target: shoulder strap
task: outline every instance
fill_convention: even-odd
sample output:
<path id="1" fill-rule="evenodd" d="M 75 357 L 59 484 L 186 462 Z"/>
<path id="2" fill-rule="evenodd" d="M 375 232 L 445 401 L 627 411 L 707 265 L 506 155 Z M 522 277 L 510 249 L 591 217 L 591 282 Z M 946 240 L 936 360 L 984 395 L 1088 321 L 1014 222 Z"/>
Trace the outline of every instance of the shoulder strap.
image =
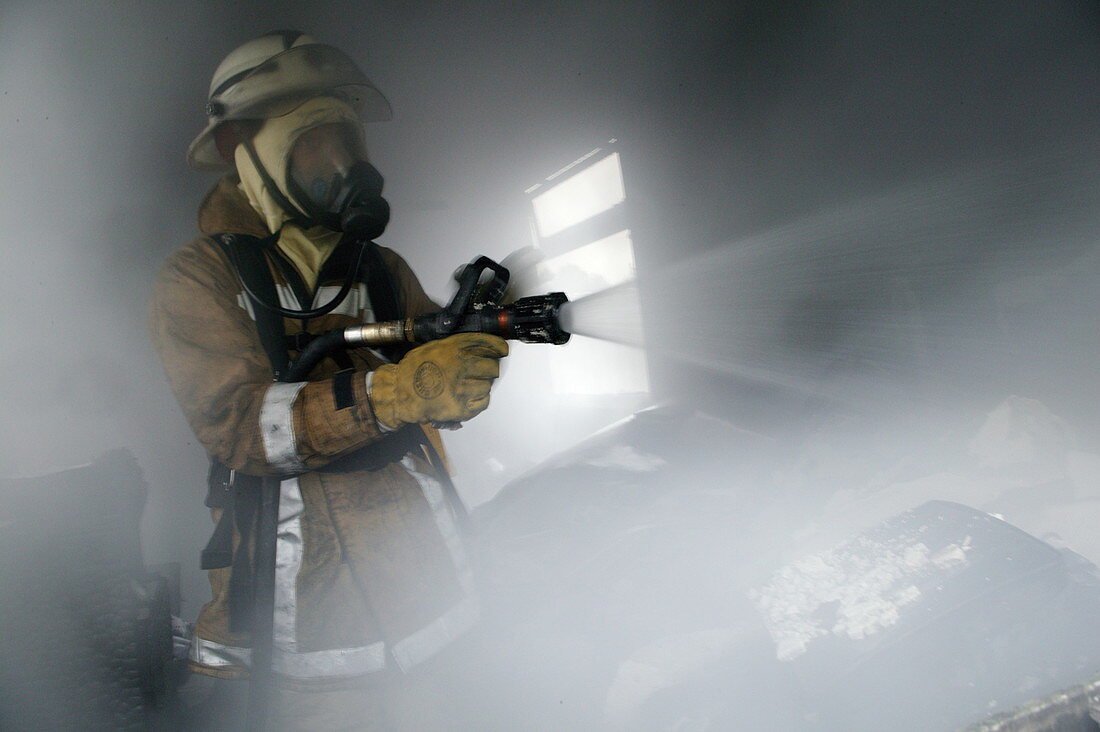
<path id="1" fill-rule="evenodd" d="M 366 246 L 361 264 L 360 279 L 366 283 L 368 295 L 376 321 L 382 322 L 400 319 L 406 317 L 405 303 L 401 300 L 399 287 L 393 272 L 386 264 L 376 243 L 370 241 Z M 399 360 L 411 349 L 411 345 L 395 345 L 380 349 L 393 363 Z"/>
<path id="2" fill-rule="evenodd" d="M 385 262 L 377 244 L 369 242 L 366 246 L 359 276 L 367 285 L 368 293 L 377 321 L 395 320 L 405 316 L 403 304 L 400 300 L 399 290 L 393 274 Z"/>
<path id="3" fill-rule="evenodd" d="M 242 605 L 242 598 L 251 591 L 251 571 L 233 551 L 232 531 L 235 524 L 244 538 L 255 517 L 256 500 L 242 504 L 244 497 L 254 497 L 258 489 L 259 478 L 238 473 L 212 458 L 208 482 L 207 506 L 223 509 L 215 530 L 201 556 L 202 570 L 234 566 L 230 584 L 231 622 L 238 625 L 244 614 L 235 608 Z M 264 252 L 270 240 L 239 234 L 220 234 L 212 237 L 223 250 L 247 289 L 268 302 L 279 302 L 276 286 Z M 280 315 L 253 303 L 251 309 L 261 343 L 271 363 L 275 380 L 279 380 L 289 365 L 283 319 Z M 247 291 L 242 296 L 249 298 Z"/>
<path id="4" fill-rule="evenodd" d="M 279 299 L 272 274 L 265 253 L 272 238 L 265 239 L 239 234 L 220 234 L 213 237 L 223 249 L 247 288 L 265 301 L 278 303 Z M 251 308 L 261 342 L 270 360 L 276 381 L 286 372 L 289 365 L 289 358 L 286 347 L 285 330 L 283 317 L 253 303 Z M 250 297 L 246 291 L 243 297 Z"/>

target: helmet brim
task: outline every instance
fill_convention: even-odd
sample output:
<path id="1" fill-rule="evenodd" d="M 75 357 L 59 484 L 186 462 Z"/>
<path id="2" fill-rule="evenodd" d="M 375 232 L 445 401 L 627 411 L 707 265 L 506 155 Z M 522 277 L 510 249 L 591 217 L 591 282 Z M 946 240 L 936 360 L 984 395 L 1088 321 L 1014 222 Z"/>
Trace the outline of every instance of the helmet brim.
<path id="1" fill-rule="evenodd" d="M 207 104 L 209 124 L 190 144 L 187 155 L 189 165 L 198 170 L 227 171 L 234 167 L 218 153 L 213 131 L 221 124 L 229 120 L 266 119 L 287 114 L 306 100 L 324 94 L 338 95 L 351 106 L 363 122 L 392 120 L 392 109 L 385 97 L 362 73 L 350 58 L 334 47 L 321 44 L 309 44 L 295 47 L 274 56 L 234 81 L 226 89 L 216 91 Z"/>
<path id="2" fill-rule="evenodd" d="M 255 119 L 261 120 L 280 115 L 264 115 L 254 112 L 255 116 L 247 116 L 235 117 L 231 120 L 226 118 L 212 119 L 204 129 L 193 139 L 188 148 L 186 157 L 189 167 L 198 170 L 221 172 L 231 171 L 234 166 L 219 154 L 215 140 L 214 131 L 219 125 L 235 120 Z M 388 101 L 375 87 L 364 87 L 360 95 L 362 102 L 353 106 L 362 122 L 378 122 L 391 120 L 394 116 Z"/>

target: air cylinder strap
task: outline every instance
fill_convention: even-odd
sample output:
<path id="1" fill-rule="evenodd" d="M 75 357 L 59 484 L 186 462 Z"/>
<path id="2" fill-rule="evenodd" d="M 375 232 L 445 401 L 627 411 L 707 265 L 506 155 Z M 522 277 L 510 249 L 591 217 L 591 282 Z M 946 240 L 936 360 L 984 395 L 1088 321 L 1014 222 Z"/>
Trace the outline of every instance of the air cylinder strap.
<path id="1" fill-rule="evenodd" d="M 256 295 L 266 302 L 279 303 L 279 298 L 265 253 L 275 243 L 276 235 L 263 239 L 237 234 L 222 234 L 213 237 L 236 268 L 239 276 Z M 261 343 L 272 365 L 275 381 L 280 380 L 281 375 L 287 371 L 289 360 L 286 346 L 284 322 L 282 316 L 256 304 L 252 304 L 251 310 L 254 316 Z"/>

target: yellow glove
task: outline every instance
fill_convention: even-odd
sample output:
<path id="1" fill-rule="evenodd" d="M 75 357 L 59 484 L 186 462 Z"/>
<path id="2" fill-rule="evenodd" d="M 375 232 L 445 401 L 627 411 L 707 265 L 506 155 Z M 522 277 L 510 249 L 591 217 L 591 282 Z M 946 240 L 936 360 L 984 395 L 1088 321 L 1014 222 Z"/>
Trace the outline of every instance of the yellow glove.
<path id="1" fill-rule="evenodd" d="M 387 427 L 396 428 L 412 423 L 456 423 L 470 419 L 488 407 L 491 382 L 499 376 L 499 359 L 508 354 L 508 344 L 499 337 L 481 333 L 461 333 L 412 349 L 399 363 L 383 365 L 374 371 L 370 395 L 376 418 Z"/>

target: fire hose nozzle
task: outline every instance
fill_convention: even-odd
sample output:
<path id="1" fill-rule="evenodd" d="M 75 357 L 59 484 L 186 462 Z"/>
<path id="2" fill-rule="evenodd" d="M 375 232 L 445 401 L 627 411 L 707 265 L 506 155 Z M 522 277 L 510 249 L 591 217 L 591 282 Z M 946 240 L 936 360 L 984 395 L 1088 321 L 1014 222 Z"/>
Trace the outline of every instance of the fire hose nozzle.
<path id="1" fill-rule="evenodd" d="M 398 344 L 425 343 L 459 333 L 480 332 L 529 343 L 565 344 L 571 336 L 561 325 L 560 308 L 569 300 L 563 292 L 556 292 L 522 298 L 508 305 L 500 305 L 508 280 L 508 270 L 485 257 L 480 257 L 459 271 L 459 289 L 451 303 L 439 312 L 398 320 L 363 324 L 326 332 L 314 338 L 300 354 L 286 374 L 288 380 L 304 379 L 318 362 L 331 350 L 349 347 L 381 347 Z M 485 282 L 481 276 L 487 272 L 492 276 Z"/>
<path id="2" fill-rule="evenodd" d="M 486 306 L 461 318 L 455 318 L 444 311 L 414 318 L 359 325 L 346 328 L 342 331 L 344 343 L 349 346 L 383 346 L 404 343 L 424 343 L 457 333 L 470 332 L 481 332 L 530 343 L 565 344 L 571 335 L 561 327 L 559 309 L 568 300 L 564 293 L 556 292 L 544 295 L 522 298 L 509 305 L 500 307 Z"/>
<path id="3" fill-rule="evenodd" d="M 531 343 L 563 344 L 569 340 L 570 334 L 562 329 L 559 319 L 559 307 L 568 300 L 564 293 L 555 292 L 541 295 L 522 298 L 506 306 L 484 305 L 457 317 L 445 311 L 417 317 L 413 322 L 414 342 L 423 343 L 457 333 L 474 332 L 489 333 L 503 338 Z"/>
<path id="4" fill-rule="evenodd" d="M 503 327 L 502 337 L 515 339 L 529 343 L 548 343 L 560 346 L 568 341 L 571 334 L 563 329 L 560 321 L 559 310 L 569 300 L 563 292 L 553 292 L 549 294 L 522 298 L 500 309 L 498 320 Z"/>

